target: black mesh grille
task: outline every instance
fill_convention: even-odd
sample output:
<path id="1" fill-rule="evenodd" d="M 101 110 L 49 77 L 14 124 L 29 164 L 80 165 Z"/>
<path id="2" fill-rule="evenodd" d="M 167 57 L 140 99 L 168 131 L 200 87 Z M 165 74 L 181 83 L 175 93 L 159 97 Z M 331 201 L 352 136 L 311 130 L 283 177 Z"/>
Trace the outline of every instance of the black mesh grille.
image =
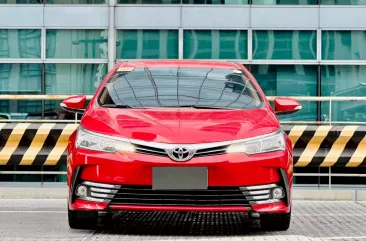
<path id="1" fill-rule="evenodd" d="M 122 186 L 110 204 L 113 205 L 144 205 L 155 206 L 153 205 L 162 206 L 244 206 L 249 207 L 250 205 L 243 194 L 238 187 L 209 187 L 208 190 L 152 190 L 152 186 Z"/>

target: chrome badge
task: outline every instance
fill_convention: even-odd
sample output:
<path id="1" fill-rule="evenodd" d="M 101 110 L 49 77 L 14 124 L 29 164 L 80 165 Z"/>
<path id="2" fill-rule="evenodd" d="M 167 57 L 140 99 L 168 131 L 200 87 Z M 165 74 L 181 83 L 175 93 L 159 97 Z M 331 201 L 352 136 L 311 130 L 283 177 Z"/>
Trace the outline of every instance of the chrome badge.
<path id="1" fill-rule="evenodd" d="M 167 153 L 169 157 L 173 160 L 181 162 L 186 161 L 192 158 L 195 153 L 195 151 L 193 150 L 191 150 L 185 147 L 177 147 L 170 150 L 166 150 Z"/>

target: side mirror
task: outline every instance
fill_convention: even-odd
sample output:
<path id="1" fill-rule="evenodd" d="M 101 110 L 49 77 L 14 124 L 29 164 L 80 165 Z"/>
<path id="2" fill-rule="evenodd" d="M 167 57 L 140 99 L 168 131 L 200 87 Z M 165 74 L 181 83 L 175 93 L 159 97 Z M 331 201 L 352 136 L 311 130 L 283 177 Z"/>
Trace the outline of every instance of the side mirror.
<path id="1" fill-rule="evenodd" d="M 68 98 L 63 101 L 62 102 L 60 105 L 62 108 L 63 109 L 69 112 L 78 113 L 84 113 L 85 109 L 86 97 L 85 95 L 80 95 L 76 96 L 73 96 Z"/>
<path id="2" fill-rule="evenodd" d="M 285 98 L 275 98 L 274 101 L 275 109 L 275 113 L 278 115 L 283 115 L 292 114 L 302 109 L 302 106 L 296 101 L 291 99 Z"/>

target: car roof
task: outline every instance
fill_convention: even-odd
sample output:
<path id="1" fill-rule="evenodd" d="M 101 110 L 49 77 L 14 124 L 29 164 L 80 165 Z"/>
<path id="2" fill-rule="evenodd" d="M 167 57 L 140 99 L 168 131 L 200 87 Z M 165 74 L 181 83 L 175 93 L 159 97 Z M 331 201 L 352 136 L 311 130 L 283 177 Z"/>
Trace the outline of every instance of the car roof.
<path id="1" fill-rule="evenodd" d="M 123 62 L 119 63 L 117 67 L 132 67 L 136 68 L 147 67 L 188 67 L 195 68 L 193 67 L 208 68 L 226 68 L 230 69 L 235 68 L 240 68 L 238 64 L 233 62 L 218 61 L 190 60 L 134 60 L 136 61 L 131 61 Z"/>

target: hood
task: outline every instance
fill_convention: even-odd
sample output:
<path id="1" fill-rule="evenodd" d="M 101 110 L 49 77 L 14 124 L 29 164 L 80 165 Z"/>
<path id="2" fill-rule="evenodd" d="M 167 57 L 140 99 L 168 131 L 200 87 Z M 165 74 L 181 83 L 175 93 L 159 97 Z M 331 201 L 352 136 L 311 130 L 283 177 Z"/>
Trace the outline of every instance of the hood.
<path id="1" fill-rule="evenodd" d="M 81 124 L 85 129 L 95 132 L 107 135 L 132 139 L 164 143 L 176 143 L 183 144 L 204 143 L 224 141 L 247 138 L 270 133 L 276 131 L 280 126 L 278 121 L 275 115 L 267 109 L 245 110 L 213 110 L 180 108 L 180 109 L 167 108 L 155 109 L 130 109 L 102 108 L 98 107 L 87 112 L 82 119 Z"/>

